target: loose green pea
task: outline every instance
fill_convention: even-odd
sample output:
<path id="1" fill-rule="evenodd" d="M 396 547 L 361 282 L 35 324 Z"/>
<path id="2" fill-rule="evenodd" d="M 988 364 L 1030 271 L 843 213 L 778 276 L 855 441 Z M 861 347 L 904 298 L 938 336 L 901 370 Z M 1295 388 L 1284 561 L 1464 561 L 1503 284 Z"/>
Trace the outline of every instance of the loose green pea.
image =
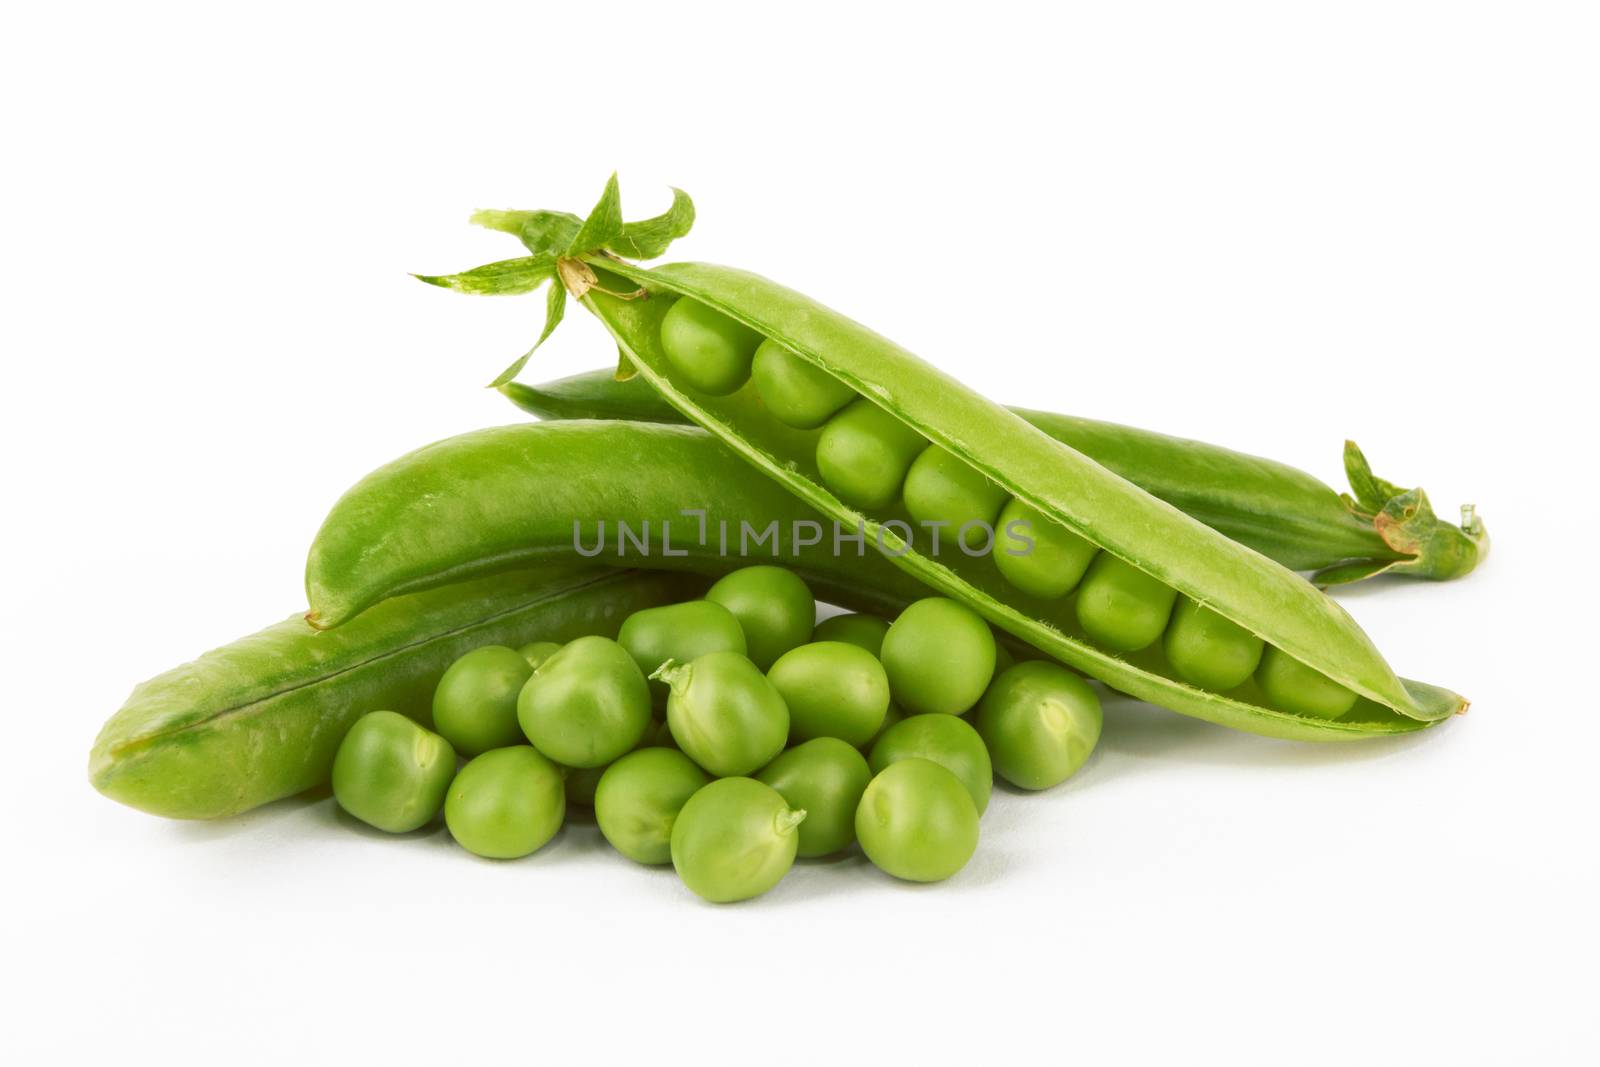
<path id="1" fill-rule="evenodd" d="M 790 718 L 790 739 L 797 742 L 824 737 L 838 738 L 852 745 L 862 745 L 879 731 L 890 701 L 889 683 L 883 666 L 872 654 L 856 646 L 839 642 L 813 642 L 788 651 L 773 666 L 767 675 L 786 703 Z"/>
<path id="2" fill-rule="evenodd" d="M 670 659 L 686 662 L 712 651 L 747 652 L 747 641 L 739 620 L 722 604 L 708 600 L 698 600 L 646 609 L 632 614 L 622 624 L 617 640 L 628 652 L 644 674 L 648 675 Z M 654 680 L 649 684 L 653 694 L 662 702 L 666 697 L 666 686 Z"/>
<path id="3" fill-rule="evenodd" d="M 474 649 L 458 659 L 445 671 L 435 691 L 432 704 L 433 725 L 462 755 L 470 757 L 492 749 L 521 743 L 523 736 L 517 717 L 518 694 L 534 670 L 521 652 L 503 646 L 491 645 Z"/>
<path id="4" fill-rule="evenodd" d="M 453 837 L 470 852 L 491 859 L 513 859 L 533 853 L 547 843 L 561 827 L 567 809 L 561 769 L 530 746 L 521 745 L 487 751 L 466 764 L 451 784 L 445 806 L 445 821 Z"/>
<path id="5" fill-rule="evenodd" d="M 990 755 L 996 774 L 1017 787 L 1034 790 L 1046 789 L 1065 781 L 1083 765 L 1099 740 L 1103 719 L 1099 698 L 1081 678 L 1057 664 L 1045 660 L 1020 663 L 997 677 L 980 704 L 975 725 Z"/>
<path id="6" fill-rule="evenodd" d="M 864 852 L 876 866 L 897 878 L 918 882 L 936 882 L 957 873 L 975 853 L 979 834 L 979 815 L 967 790 L 957 778 L 942 766 L 927 760 L 914 758 L 895 762 L 876 775 L 866 789 L 856 813 L 856 833 Z"/>
<path id="7" fill-rule="evenodd" d="M 884 637 L 889 627 L 888 621 L 877 616 L 865 614 L 841 614 L 824 620 L 816 625 L 812 640 L 817 642 L 834 641 L 856 645 L 876 657 L 880 655 Z"/>
<path id="8" fill-rule="evenodd" d="M 974 611 L 951 599 L 935 597 L 914 602 L 903 611 L 886 633 L 881 654 L 893 697 L 907 711 L 913 714 L 934 713 L 960 715 L 978 702 L 994 673 L 996 641 L 988 625 Z"/>
<path id="9" fill-rule="evenodd" d="M 896 500 L 909 467 L 927 443 L 919 433 L 868 400 L 861 399 L 852 403 L 826 424 L 817 442 L 816 461 L 824 484 L 847 505 L 864 510 L 881 509 Z"/>
<path id="10" fill-rule="evenodd" d="M 956 540 L 969 552 L 977 554 L 993 550 L 996 544 L 996 519 L 1008 498 L 1007 493 L 978 470 L 940 446 L 930 445 L 912 463 L 904 484 L 904 501 L 907 511 L 921 524 L 946 523 L 949 530 L 940 529 L 942 545 L 946 536 Z"/>
<path id="11" fill-rule="evenodd" d="M 810 640 L 815 626 L 816 608 L 814 598 L 803 580 L 785 568 L 767 565 L 743 567 L 722 577 L 707 591 L 705 599 L 724 607 L 736 617 L 745 635 L 748 657 L 765 672 L 785 652 Z"/>
<path id="12" fill-rule="evenodd" d="M 711 780 L 700 767 L 677 749 L 653 747 L 627 754 L 610 766 L 601 777 L 594 798 L 596 820 L 603 836 L 619 853 L 636 862 L 649 865 L 665 864 L 671 860 L 671 838 L 674 822 L 686 802 Z"/>
<path id="13" fill-rule="evenodd" d="M 661 346 L 672 365 L 695 389 L 713 396 L 729 395 L 739 389 L 749 377 L 753 355 L 763 339 L 759 333 L 699 301 L 683 298 L 676 301 L 663 317 L 660 329 Z"/>
<path id="14" fill-rule="evenodd" d="M 791 808 L 773 787 L 747 777 L 729 777 L 714 781 L 700 789 L 685 803 L 673 825 L 670 840 L 671 861 L 683 882 L 696 894 L 716 904 L 753 898 L 774 887 L 792 867 L 798 848 L 798 830 L 808 813 Z"/>
<path id="15" fill-rule="evenodd" d="M 447 739 L 425 729 L 403 715 L 390 711 L 374 711 L 359 718 L 346 734 L 337 751 L 332 770 L 333 793 L 341 808 L 375 828 L 392 833 L 405 833 L 429 823 L 439 811 L 456 770 L 456 755 Z"/>
<path id="16" fill-rule="evenodd" d="M 1077 596 L 1076 611 L 1078 621 L 1090 638 L 1098 644 L 1120 651 L 1137 651 L 1155 642 L 1165 629 L 1177 595 L 1175 590 L 1143 571 L 1108 553 L 1100 553 L 1091 565 Z"/>
<path id="17" fill-rule="evenodd" d="M 763 341 L 754 354 L 752 374 L 757 391 L 771 413 L 787 425 L 802 429 L 811 429 L 821 425 L 855 396 L 853 388 L 823 370 L 796 355 L 776 340 L 770 338 Z"/>
<path id="18" fill-rule="evenodd" d="M 1095 545 L 1016 498 L 1012 498 L 1004 507 L 997 522 L 997 536 L 992 558 L 1006 581 L 1021 591 L 1040 598 L 1053 599 L 1064 596 L 1076 587 L 1098 552 Z"/>
<path id="19" fill-rule="evenodd" d="M 1277 648 L 1268 645 L 1255 674 L 1256 680 L 1273 705 L 1281 710 L 1324 719 L 1337 719 L 1349 712 L 1356 703 L 1357 694 Z"/>
<path id="20" fill-rule="evenodd" d="M 535 641 L 522 646 L 517 650 L 526 660 L 532 669 L 537 669 L 545 661 L 562 647 L 559 643 L 550 641 Z"/>
<path id="21" fill-rule="evenodd" d="M 525 735 L 541 753 L 559 763 L 576 768 L 603 766 L 634 747 L 649 726 L 651 701 L 645 677 L 623 647 L 604 637 L 586 636 L 570 642 L 538 668 L 522 690 L 518 700 L 518 718 Z"/>
<path id="22" fill-rule="evenodd" d="M 871 769 L 876 775 L 892 764 L 908 759 L 924 759 L 938 764 L 956 776 L 967 790 L 978 813 L 983 814 L 991 798 L 993 775 L 990 754 L 977 730 L 962 718 L 946 715 L 917 715 L 906 719 L 885 731 L 873 745 L 868 758 Z"/>
<path id="23" fill-rule="evenodd" d="M 867 762 L 860 752 L 845 742 L 833 737 L 819 737 L 785 751 L 759 772 L 755 777 L 776 790 L 792 809 L 806 811 L 806 819 L 799 827 L 798 856 L 815 857 L 839 852 L 855 842 L 855 812 L 872 775 Z"/>
<path id="24" fill-rule="evenodd" d="M 789 714 L 781 694 L 750 660 L 735 653 L 716 651 L 683 665 L 671 660 L 651 676 L 670 686 L 666 718 L 674 739 L 685 754 L 718 778 L 746 775 L 765 765 L 782 750 L 789 733 Z"/>
<path id="25" fill-rule="evenodd" d="M 1264 642 L 1249 631 L 1187 597 L 1179 596 L 1164 639 L 1164 648 L 1168 661 L 1180 678 L 1192 684 L 1213 691 L 1226 691 L 1244 683 L 1254 673 L 1262 658 Z"/>

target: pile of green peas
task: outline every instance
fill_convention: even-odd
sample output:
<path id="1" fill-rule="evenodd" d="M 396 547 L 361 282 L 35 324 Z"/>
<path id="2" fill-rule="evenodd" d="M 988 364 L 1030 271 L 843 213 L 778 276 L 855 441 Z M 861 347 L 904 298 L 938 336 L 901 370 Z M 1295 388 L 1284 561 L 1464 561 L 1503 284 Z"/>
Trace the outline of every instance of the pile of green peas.
<path id="1" fill-rule="evenodd" d="M 972 857 L 996 776 L 1024 790 L 1046 789 L 1070 778 L 1088 759 L 1102 730 L 1100 700 L 1081 678 L 1051 661 L 1015 661 L 980 617 L 956 601 L 936 597 L 914 602 L 892 620 L 852 613 L 816 622 L 817 604 L 802 578 L 779 566 L 750 566 L 727 574 L 698 600 L 642 610 L 624 620 L 616 637 L 476 648 L 448 667 L 434 692 L 431 729 L 391 711 L 373 711 L 355 722 L 338 750 L 332 771 L 335 800 L 351 815 L 381 830 L 402 834 L 426 826 L 441 812 L 453 839 L 480 857 L 512 859 L 532 854 L 556 836 L 570 808 L 591 808 L 601 834 L 620 854 L 642 865 L 672 865 L 685 885 L 705 900 L 726 903 L 755 897 L 776 885 L 800 857 L 834 856 L 856 847 L 876 866 L 902 880 L 931 883 L 957 874 Z"/>
<path id="2" fill-rule="evenodd" d="M 1072 609 L 1084 634 L 1095 644 L 1115 653 L 1139 652 L 1159 642 L 1175 677 L 1202 689 L 1225 693 L 1254 680 L 1270 706 L 1303 715 L 1336 720 L 1353 709 L 1358 695 L 1126 561 L 1104 551 L 1008 493 L 970 465 L 789 349 L 699 301 L 681 297 L 666 311 L 659 329 L 663 352 L 689 386 L 711 396 L 729 395 L 751 381 L 771 416 L 797 429 L 820 429 L 814 458 L 823 483 L 844 503 L 861 511 L 879 511 L 899 501 L 914 520 L 935 530 L 949 528 L 967 553 L 988 556 L 1007 583 L 1024 593 L 1052 601 L 1076 594 Z M 1018 547 L 1000 547 L 1002 533 Z"/>

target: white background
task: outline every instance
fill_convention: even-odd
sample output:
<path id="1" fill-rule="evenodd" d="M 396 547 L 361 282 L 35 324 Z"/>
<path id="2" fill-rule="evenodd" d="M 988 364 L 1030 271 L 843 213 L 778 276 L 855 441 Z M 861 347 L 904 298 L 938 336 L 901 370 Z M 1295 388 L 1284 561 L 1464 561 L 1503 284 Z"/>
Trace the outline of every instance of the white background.
<path id="1" fill-rule="evenodd" d="M 892 1055 L 936 1062 L 1420 1064 L 1595 1063 L 1596 833 L 1594 374 L 1600 270 L 1599 41 L 1590 4 L 1388 3 L 898 7 L 653 4 L 299 6 L 30 5 L 9 10 L 0 40 L 5 505 L 7 763 L 1 1042 L 8 1054 L 135 1063 L 455 1061 L 848 1062 Z M 431 439 L 519 417 L 482 385 L 532 339 L 543 301 L 467 299 L 408 279 L 518 254 L 512 239 L 464 225 L 473 207 L 588 208 L 615 167 L 631 217 L 659 212 L 673 183 L 695 195 L 701 221 L 672 254 L 755 268 L 855 315 L 994 397 L 1159 428 L 1277 457 L 1337 483 L 1340 441 L 1357 438 L 1385 477 L 1426 487 L 1442 511 L 1477 502 L 1497 545 L 1481 572 L 1450 586 L 1386 583 L 1344 597 L 1399 670 L 1470 694 L 1472 714 L 1415 739 L 1327 749 L 1244 737 L 1142 706 L 1111 705 L 1100 754 L 1070 785 L 1038 798 L 999 792 L 971 867 L 938 887 L 896 885 L 860 860 L 801 866 L 767 898 L 731 909 L 699 904 L 666 872 L 630 867 L 581 824 L 522 863 L 476 862 L 444 836 L 380 840 L 318 803 L 288 802 L 216 825 L 171 824 L 113 805 L 84 782 L 89 742 L 134 682 L 300 608 L 303 552 L 329 503 L 368 469 Z M 526 380 L 610 363 L 598 326 L 577 310 Z"/>

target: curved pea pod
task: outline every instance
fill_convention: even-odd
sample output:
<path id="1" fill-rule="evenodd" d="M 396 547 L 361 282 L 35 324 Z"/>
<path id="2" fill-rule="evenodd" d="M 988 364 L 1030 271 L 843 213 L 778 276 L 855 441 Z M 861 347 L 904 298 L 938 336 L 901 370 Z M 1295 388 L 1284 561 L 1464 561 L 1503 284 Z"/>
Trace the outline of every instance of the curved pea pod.
<path id="1" fill-rule="evenodd" d="M 534 638 L 567 639 L 589 633 L 614 633 L 629 612 L 691 596 L 703 585 L 678 575 L 564 566 L 515 572 L 389 600 L 335 633 L 317 633 L 297 615 L 140 684 L 101 730 L 89 757 L 89 779 L 104 795 L 144 811 L 173 818 L 204 819 L 235 814 L 327 782 L 340 739 L 361 714 L 385 708 L 427 723 L 433 691 L 445 669 L 463 653 L 486 644 L 517 645 Z"/>
<path id="2" fill-rule="evenodd" d="M 898 567 L 933 588 L 968 604 L 997 626 L 1122 692 L 1207 721 L 1276 736 L 1392 733 L 1439 721 L 1465 709 L 1466 700 L 1447 690 L 1398 678 L 1352 618 L 1335 602 L 1282 566 L 1220 534 L 950 378 L 874 332 L 798 293 L 745 270 L 685 262 L 647 269 L 592 252 L 577 257 L 587 272 L 566 269 L 582 302 L 606 326 L 631 364 L 676 408 L 807 503 L 840 522 L 861 524 Z M 1361 703 L 1341 720 L 1320 720 L 1267 706 L 1259 691 L 1208 692 L 1183 684 L 1147 655 L 1113 655 L 1095 646 L 1061 616 L 1056 604 L 1029 597 L 997 580 L 990 560 L 943 562 L 916 551 L 881 515 L 864 515 L 825 487 L 803 433 L 684 388 L 659 343 L 659 321 L 676 298 L 694 298 L 786 348 L 849 386 L 863 398 L 980 471 L 1007 493 L 1096 546 L 1211 609 L 1359 695 Z"/>
<path id="3" fill-rule="evenodd" d="M 1489 550 L 1486 528 L 1470 506 L 1463 508 L 1462 526 L 1437 518 L 1422 489 L 1403 490 L 1372 475 L 1365 458 L 1353 442 L 1345 442 L 1344 460 L 1353 493 L 1343 495 L 1308 473 L 1276 461 L 1209 444 L 1122 425 L 1051 412 L 1011 408 L 1030 424 L 1209 526 L 1293 570 L 1310 572 L 1317 585 L 1343 584 L 1385 573 L 1437 580 L 1459 579 L 1472 571 Z M 683 424 L 691 421 L 640 376 L 619 380 L 611 370 L 584 373 L 534 386 L 510 381 L 499 390 L 518 407 L 545 419 L 612 419 Z M 752 383 L 723 402 L 753 418 L 762 404 Z"/>

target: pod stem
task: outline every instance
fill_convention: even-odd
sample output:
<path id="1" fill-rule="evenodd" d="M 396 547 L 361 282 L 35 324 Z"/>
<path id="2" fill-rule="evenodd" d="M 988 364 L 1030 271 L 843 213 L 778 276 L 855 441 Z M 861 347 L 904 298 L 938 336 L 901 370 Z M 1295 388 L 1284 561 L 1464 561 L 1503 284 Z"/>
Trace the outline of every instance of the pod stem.
<path id="1" fill-rule="evenodd" d="M 649 675 L 649 679 L 664 682 L 674 694 L 681 695 L 689 682 L 693 665 L 673 659 L 668 659 Z"/>
<path id="2" fill-rule="evenodd" d="M 778 833 L 784 835 L 795 831 L 798 826 L 806 819 L 808 812 L 804 809 L 786 809 L 775 817 L 775 826 Z"/>

